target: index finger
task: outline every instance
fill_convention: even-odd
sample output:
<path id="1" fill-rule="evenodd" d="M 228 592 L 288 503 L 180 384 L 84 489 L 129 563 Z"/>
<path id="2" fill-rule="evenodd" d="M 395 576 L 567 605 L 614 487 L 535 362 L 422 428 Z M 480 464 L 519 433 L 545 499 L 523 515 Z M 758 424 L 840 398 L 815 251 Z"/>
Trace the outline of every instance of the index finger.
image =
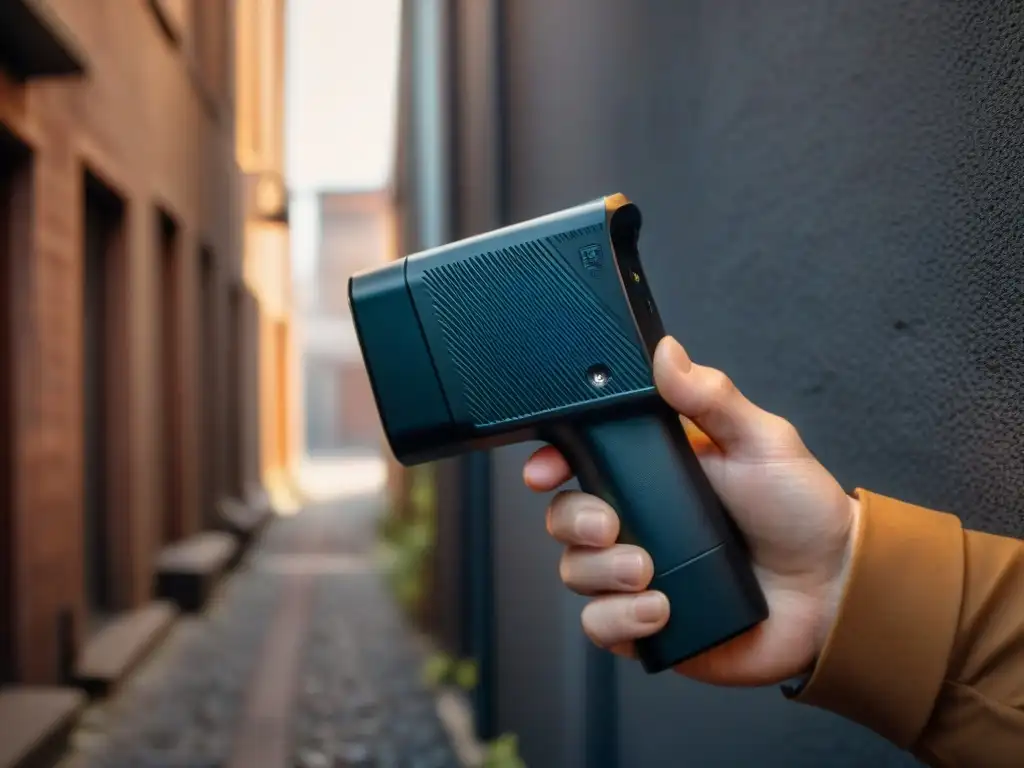
<path id="1" fill-rule="evenodd" d="M 574 473 L 561 453 L 551 445 L 546 445 L 533 453 L 524 465 L 523 476 L 525 484 L 534 492 L 546 492 L 554 490 L 571 479 Z M 688 420 L 682 419 L 684 430 L 691 445 L 699 456 L 714 448 L 713 441 L 694 424 Z"/>
<path id="2" fill-rule="evenodd" d="M 560 452 L 552 446 L 548 445 L 535 452 L 524 465 L 523 476 L 525 484 L 532 490 L 536 492 L 545 492 L 553 490 L 572 478 L 573 473 L 567 462 Z"/>

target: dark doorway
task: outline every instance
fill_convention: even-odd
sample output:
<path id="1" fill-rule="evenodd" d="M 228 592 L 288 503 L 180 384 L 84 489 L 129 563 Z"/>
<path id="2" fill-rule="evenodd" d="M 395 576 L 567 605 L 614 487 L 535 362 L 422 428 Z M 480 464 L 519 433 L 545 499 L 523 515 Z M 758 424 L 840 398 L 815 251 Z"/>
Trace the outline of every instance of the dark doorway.
<path id="1" fill-rule="evenodd" d="M 158 242 L 157 294 L 159 349 L 156 357 L 158 386 L 161 398 L 158 444 L 162 481 L 160 499 L 160 545 L 166 545 L 182 537 L 182 514 L 181 415 L 180 316 L 179 240 L 178 227 L 173 218 L 163 211 L 158 211 L 156 223 Z"/>
<path id="2" fill-rule="evenodd" d="M 207 524 L 212 522 L 216 503 L 217 487 L 221 457 L 218 448 L 217 412 L 218 394 L 217 360 L 216 283 L 215 259 L 212 251 L 205 247 L 200 250 L 200 314 L 198 326 L 198 342 L 200 373 L 199 381 L 200 393 L 200 434 L 201 438 L 200 487 L 201 519 Z"/>
<path id="3" fill-rule="evenodd" d="M 110 437 L 112 429 L 111 373 L 115 362 L 112 357 L 112 313 L 115 307 L 112 279 L 123 235 L 124 204 L 116 195 L 92 174 L 87 173 L 85 181 L 83 341 L 84 427 L 84 538 L 85 591 L 89 631 L 95 631 L 114 610 L 111 579 L 110 482 Z"/>
<path id="4" fill-rule="evenodd" d="M 0 126 L 0 373 L 0 493 L 0 685 L 16 680 L 14 636 L 16 595 L 13 532 L 14 492 L 14 450 L 15 410 L 14 388 L 16 368 L 14 350 L 17 271 L 28 255 L 28 238 L 31 221 L 30 203 L 32 158 L 28 148 Z"/>

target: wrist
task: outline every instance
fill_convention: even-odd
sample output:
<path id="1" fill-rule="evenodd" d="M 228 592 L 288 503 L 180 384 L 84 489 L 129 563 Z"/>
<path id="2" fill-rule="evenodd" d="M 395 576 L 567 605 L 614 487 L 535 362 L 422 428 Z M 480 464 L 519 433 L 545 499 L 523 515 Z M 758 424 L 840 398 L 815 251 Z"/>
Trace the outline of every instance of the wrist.
<path id="1" fill-rule="evenodd" d="M 811 670 L 822 652 L 837 618 L 848 580 L 852 563 L 853 553 L 861 518 L 861 503 L 855 496 L 847 496 L 849 513 L 849 521 L 839 559 L 833 569 L 834 574 L 828 581 L 823 592 L 818 624 L 815 634 L 814 643 L 815 653 L 811 666 Z"/>

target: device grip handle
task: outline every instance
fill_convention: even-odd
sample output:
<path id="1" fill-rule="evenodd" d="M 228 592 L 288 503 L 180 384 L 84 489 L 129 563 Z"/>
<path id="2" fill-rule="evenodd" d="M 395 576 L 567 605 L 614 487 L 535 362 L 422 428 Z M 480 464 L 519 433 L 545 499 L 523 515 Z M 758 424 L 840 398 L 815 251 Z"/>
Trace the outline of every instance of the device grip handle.
<path id="1" fill-rule="evenodd" d="M 604 499 L 618 512 L 621 523 L 620 541 L 635 543 L 651 554 L 655 574 L 649 588 L 665 593 L 672 609 L 668 624 L 656 634 L 635 643 L 639 659 L 647 673 L 660 672 L 728 640 L 762 622 L 768 615 L 767 603 L 750 565 L 747 546 L 706 478 L 676 413 L 658 400 L 651 409 L 602 420 L 563 424 L 550 440 L 565 456 L 584 491 Z"/>

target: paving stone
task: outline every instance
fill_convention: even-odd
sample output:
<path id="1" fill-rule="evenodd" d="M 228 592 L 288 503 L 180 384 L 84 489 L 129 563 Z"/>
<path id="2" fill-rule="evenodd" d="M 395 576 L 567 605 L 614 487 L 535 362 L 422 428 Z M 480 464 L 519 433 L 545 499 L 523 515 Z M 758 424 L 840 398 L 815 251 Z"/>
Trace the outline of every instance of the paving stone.
<path id="1" fill-rule="evenodd" d="M 347 500 L 344 507 L 326 506 L 274 521 L 238 571 L 230 577 L 204 614 L 180 621 L 165 642 L 110 702 L 95 706 L 86 713 L 75 739 L 88 768 L 215 768 L 228 763 L 262 644 L 275 619 L 282 589 L 296 572 L 280 563 L 343 554 L 369 555 L 374 545 L 374 518 L 378 499 Z M 460 765 L 436 714 L 433 695 L 420 682 L 423 659 L 380 574 L 368 567 L 314 569 L 311 618 L 302 655 L 295 702 L 291 705 L 292 764 L 297 768 L 453 768 Z"/>
<path id="2" fill-rule="evenodd" d="M 306 694 L 314 693 L 307 706 L 297 713 L 296 740 L 302 745 L 322 744 L 321 738 L 334 727 L 345 739 L 334 744 L 333 755 L 337 766 L 392 765 L 446 768 L 459 764 L 437 717 L 433 696 L 420 682 L 422 661 L 383 584 L 375 573 L 321 576 L 314 596 L 312 627 L 305 660 Z"/>

